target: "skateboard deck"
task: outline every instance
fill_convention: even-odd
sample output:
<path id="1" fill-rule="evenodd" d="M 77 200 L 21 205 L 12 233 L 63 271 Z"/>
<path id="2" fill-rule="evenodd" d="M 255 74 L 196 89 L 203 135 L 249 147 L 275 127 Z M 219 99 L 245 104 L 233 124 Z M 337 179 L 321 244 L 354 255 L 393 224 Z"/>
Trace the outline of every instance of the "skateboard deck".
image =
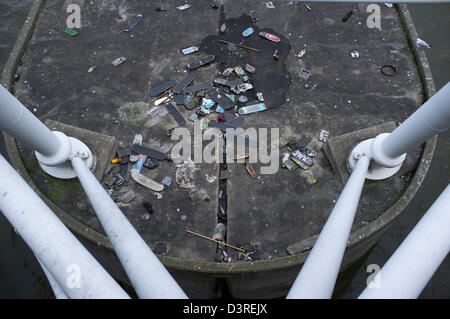
<path id="1" fill-rule="evenodd" d="M 267 108 L 264 103 L 258 103 L 258 104 L 246 106 L 239 109 L 239 114 L 242 115 L 252 114 L 255 113 L 265 111 L 267 110 Z"/>
<path id="2" fill-rule="evenodd" d="M 169 103 L 165 105 L 168 111 L 174 119 L 178 124 L 179 126 L 183 126 L 186 124 L 186 120 L 184 118 L 180 113 L 176 107 L 173 103 Z"/>
<path id="3" fill-rule="evenodd" d="M 195 93 L 199 91 L 212 89 L 213 88 L 213 84 L 211 82 L 207 82 L 209 83 L 206 83 L 198 85 L 187 87 L 184 89 L 184 93 L 187 94 Z"/>
<path id="4" fill-rule="evenodd" d="M 151 179 L 144 176 L 140 173 L 136 171 L 132 171 L 131 174 L 132 179 L 137 183 L 153 191 L 157 192 L 161 192 L 165 189 L 163 185 L 158 183 Z"/>
<path id="5" fill-rule="evenodd" d="M 196 74 L 192 73 L 188 75 L 173 89 L 174 93 L 178 94 L 182 93 L 187 86 L 195 79 L 195 75 Z"/>
<path id="6" fill-rule="evenodd" d="M 167 158 L 166 154 L 163 153 L 150 148 L 145 147 L 140 145 L 133 145 L 133 152 L 137 154 L 142 155 L 149 157 L 150 157 L 159 161 L 165 160 Z"/>
<path id="7" fill-rule="evenodd" d="M 128 23 L 128 26 L 126 28 L 121 31 L 126 32 L 131 32 L 143 19 L 143 15 L 139 14 L 141 15 L 138 15 Z"/>
<path id="8" fill-rule="evenodd" d="M 198 69 L 200 67 L 208 64 L 214 61 L 215 60 L 215 56 L 213 55 L 209 55 L 193 62 L 188 65 L 188 68 L 192 70 Z"/>
<path id="9" fill-rule="evenodd" d="M 177 81 L 174 79 L 170 79 L 170 80 L 150 90 L 149 93 L 150 96 L 155 97 L 160 95 L 177 84 Z"/>

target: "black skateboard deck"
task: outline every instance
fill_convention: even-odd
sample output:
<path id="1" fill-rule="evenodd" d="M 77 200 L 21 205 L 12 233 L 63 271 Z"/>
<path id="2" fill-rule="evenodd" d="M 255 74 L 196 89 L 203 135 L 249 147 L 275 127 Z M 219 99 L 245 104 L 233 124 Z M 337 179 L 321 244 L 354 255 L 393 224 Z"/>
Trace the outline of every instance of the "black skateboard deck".
<path id="1" fill-rule="evenodd" d="M 165 105 L 167 109 L 171 115 L 178 124 L 179 126 L 183 126 L 186 124 L 186 120 L 184 118 L 180 113 L 176 107 L 173 103 L 169 103 Z"/>
<path id="2" fill-rule="evenodd" d="M 174 79 L 170 79 L 170 80 L 154 88 L 149 91 L 149 95 L 153 97 L 156 97 L 160 95 L 177 84 L 177 81 Z"/>
<path id="3" fill-rule="evenodd" d="M 195 79 L 195 75 L 196 74 L 192 73 L 188 75 L 173 89 L 174 93 L 178 94 L 182 93 L 185 88 Z"/>
<path id="4" fill-rule="evenodd" d="M 228 98 L 222 90 L 218 89 L 215 89 L 210 91 L 210 94 L 216 103 L 226 110 L 227 110 L 235 106 L 235 102 L 234 102 L 229 98 Z"/>
<path id="5" fill-rule="evenodd" d="M 192 70 L 198 69 L 200 67 L 210 63 L 214 61 L 215 60 L 215 56 L 214 55 L 210 55 L 200 59 L 193 62 L 188 65 L 188 68 Z"/>
<path id="6" fill-rule="evenodd" d="M 133 145 L 133 152 L 137 154 L 142 155 L 155 159 L 159 161 L 165 160 L 167 158 L 166 154 L 163 153 L 150 148 L 149 148 L 139 145 L 135 144 L 137 145 Z"/>
<path id="7" fill-rule="evenodd" d="M 213 88 L 213 84 L 211 82 L 207 82 L 209 83 L 206 83 L 198 85 L 187 87 L 184 89 L 184 93 L 186 94 L 195 93 L 199 91 L 205 90 L 209 90 Z"/>

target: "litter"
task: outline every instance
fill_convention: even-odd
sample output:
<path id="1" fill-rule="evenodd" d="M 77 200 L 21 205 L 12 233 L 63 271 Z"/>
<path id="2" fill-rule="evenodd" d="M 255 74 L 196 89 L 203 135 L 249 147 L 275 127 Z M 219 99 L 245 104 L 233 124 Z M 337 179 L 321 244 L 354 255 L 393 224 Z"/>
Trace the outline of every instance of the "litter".
<path id="1" fill-rule="evenodd" d="M 218 179 L 223 180 L 227 180 L 231 175 L 231 171 L 227 170 L 224 170 L 220 172 L 220 178 Z"/>
<path id="2" fill-rule="evenodd" d="M 260 32 L 259 35 L 260 36 L 264 38 L 273 42 L 277 43 L 281 42 L 281 40 L 278 36 L 265 32 Z"/>
<path id="3" fill-rule="evenodd" d="M 119 58 L 113 61 L 112 64 L 115 68 L 116 67 L 122 64 L 127 61 L 127 58 L 125 57 L 119 57 Z"/>
<path id="4" fill-rule="evenodd" d="M 202 84 L 199 85 L 191 86 L 185 88 L 184 91 L 185 94 L 195 93 L 199 91 L 205 90 L 209 90 L 213 88 L 213 84 L 210 82 Z"/>
<path id="5" fill-rule="evenodd" d="M 155 97 L 160 95 L 165 92 L 171 88 L 173 88 L 177 83 L 178 82 L 174 79 L 171 79 L 167 81 L 150 90 L 149 93 L 149 94 L 151 97 Z"/>
<path id="6" fill-rule="evenodd" d="M 167 10 L 167 8 L 161 7 L 157 7 L 156 10 L 158 12 L 166 12 Z"/>
<path id="7" fill-rule="evenodd" d="M 304 80 L 306 80 L 304 81 L 308 80 L 311 75 L 311 72 L 307 70 L 303 69 L 302 69 L 299 74 L 299 77 Z"/>
<path id="8" fill-rule="evenodd" d="M 122 203 L 125 204 L 126 204 L 134 200 L 137 196 L 135 192 L 133 191 L 128 191 L 128 192 L 121 194 L 117 197 L 117 200 Z"/>
<path id="9" fill-rule="evenodd" d="M 342 21 L 344 22 L 348 21 L 353 14 L 353 10 L 352 10 L 346 14 L 343 18 Z"/>
<path id="10" fill-rule="evenodd" d="M 144 176 L 140 173 L 136 171 L 132 171 L 131 174 L 132 179 L 137 183 L 153 191 L 157 192 L 161 192 L 164 190 L 164 186 Z"/>
<path id="11" fill-rule="evenodd" d="M 188 65 L 188 68 L 192 70 L 198 69 L 200 67 L 208 64 L 214 61 L 215 60 L 215 56 L 214 55 L 210 55 L 200 59 L 193 62 Z"/>
<path id="12" fill-rule="evenodd" d="M 221 74 L 226 77 L 230 76 L 233 72 L 233 68 L 228 68 L 226 69 L 225 69 L 223 73 Z"/>
<path id="13" fill-rule="evenodd" d="M 419 38 L 417 38 L 416 43 L 417 46 L 420 47 L 424 47 L 431 48 L 431 45 L 429 44 L 425 41 Z"/>
<path id="14" fill-rule="evenodd" d="M 308 186 L 311 186 L 316 184 L 317 182 L 317 181 L 313 176 L 309 176 L 305 179 L 307 180 L 305 181 Z"/>
<path id="15" fill-rule="evenodd" d="M 143 15 L 140 14 L 138 15 L 128 23 L 128 26 L 124 29 L 120 31 L 122 32 L 131 32 L 143 19 Z"/>
<path id="16" fill-rule="evenodd" d="M 191 7 L 191 5 L 187 4 L 184 5 L 176 7 L 177 9 L 181 11 L 184 10 L 185 10 Z"/>
<path id="17" fill-rule="evenodd" d="M 144 163 L 143 166 L 149 169 L 153 169 L 159 167 L 159 161 L 154 159 L 148 158 L 147 159 Z"/>
<path id="18" fill-rule="evenodd" d="M 211 8 L 216 10 L 220 8 L 214 3 L 215 4 L 211 4 L 210 6 Z"/>
<path id="19" fill-rule="evenodd" d="M 219 42 L 226 44 L 231 44 L 237 47 L 243 48 L 249 50 L 257 52 L 261 52 L 261 50 L 246 46 L 239 44 L 234 43 L 227 41 L 223 40 L 219 40 Z"/>
<path id="20" fill-rule="evenodd" d="M 166 159 L 167 157 L 167 155 L 163 153 L 153 149 L 136 144 L 134 144 L 132 149 L 134 153 L 155 159 L 161 161 Z"/>
<path id="21" fill-rule="evenodd" d="M 238 101 L 241 103 L 246 103 L 250 100 L 245 96 L 243 95 L 239 97 Z"/>
<path id="22" fill-rule="evenodd" d="M 179 126 L 183 126 L 186 124 L 186 120 L 184 118 L 180 113 L 176 107 L 177 106 L 172 103 L 165 104 L 168 111 L 174 119 L 178 124 Z"/>
<path id="23" fill-rule="evenodd" d="M 199 51 L 199 48 L 194 46 L 187 48 L 180 51 L 184 54 L 182 55 L 188 55 Z"/>
<path id="24" fill-rule="evenodd" d="M 306 4 L 304 4 L 304 5 L 308 11 L 312 11 L 311 7 Z"/>
<path id="25" fill-rule="evenodd" d="M 180 164 L 175 167 L 177 167 L 176 174 L 176 181 L 179 186 L 184 189 L 198 189 L 198 187 L 193 184 L 194 175 L 195 167 L 194 163 L 185 161 L 183 164 Z"/>
<path id="26" fill-rule="evenodd" d="M 308 170 L 310 167 L 301 161 L 294 157 L 291 157 L 291 160 L 295 163 L 300 167 L 305 170 Z"/>
<path id="27" fill-rule="evenodd" d="M 262 92 L 261 94 L 260 92 L 256 94 L 259 101 L 261 102 L 265 102 L 264 96 Z"/>
<path id="28" fill-rule="evenodd" d="M 393 4 L 391 3 L 384 3 L 384 5 L 388 8 L 392 8 L 393 6 Z"/>
<path id="29" fill-rule="evenodd" d="M 260 103 L 252 105 L 243 107 L 239 109 L 239 114 L 242 115 L 246 115 L 264 111 L 268 110 L 264 103 Z"/>
<path id="30" fill-rule="evenodd" d="M 161 183 L 163 185 L 167 187 L 170 187 L 172 183 L 173 179 L 171 177 L 167 176 L 168 177 L 165 177 Z"/>
<path id="31" fill-rule="evenodd" d="M 94 71 L 97 67 L 95 64 L 94 66 L 93 66 L 88 69 L 88 73 L 93 73 Z"/>
<path id="32" fill-rule="evenodd" d="M 242 67 L 238 66 L 237 65 L 234 69 L 234 71 L 239 77 L 240 78 L 245 82 L 246 82 L 250 79 L 249 78 L 246 74 Z"/>
<path id="33" fill-rule="evenodd" d="M 299 150 L 295 150 L 297 151 L 293 152 L 291 157 L 292 157 L 302 162 L 308 166 L 311 167 L 314 165 L 314 161 L 307 156 Z"/>
<path id="34" fill-rule="evenodd" d="M 232 90 L 235 93 L 239 95 L 240 94 L 248 91 L 253 89 L 253 85 L 249 83 L 246 83 L 242 84 L 236 86 L 238 87 L 233 87 Z"/>
<path id="35" fill-rule="evenodd" d="M 397 71 L 395 67 L 391 65 L 385 65 L 381 67 L 381 73 L 387 76 L 392 76 L 396 75 Z"/>
<path id="36" fill-rule="evenodd" d="M 329 132 L 324 130 L 323 129 L 320 133 L 320 136 L 319 141 L 325 143 L 328 141 L 329 136 Z"/>
<path id="37" fill-rule="evenodd" d="M 249 64 L 246 64 L 245 69 L 247 71 L 250 73 L 254 74 L 256 72 L 256 68 Z"/>
<path id="38" fill-rule="evenodd" d="M 279 56 L 278 53 L 279 53 L 278 49 L 276 50 L 275 51 L 272 57 L 272 58 L 277 61 L 279 60 Z"/>
<path id="39" fill-rule="evenodd" d="M 274 2 L 266 2 L 266 8 L 271 9 L 275 9 L 275 7 L 273 3 Z"/>
<path id="40" fill-rule="evenodd" d="M 78 32 L 77 31 L 70 28 L 66 28 L 64 31 L 64 33 L 68 34 L 69 36 L 74 37 L 78 35 Z"/>
<path id="41" fill-rule="evenodd" d="M 228 244 L 227 243 L 216 240 L 210 238 L 194 232 L 189 230 L 186 230 L 187 233 L 197 236 L 201 238 L 209 240 L 221 245 L 223 245 L 229 247 L 238 251 L 244 252 L 245 253 L 246 251 L 244 249 L 236 247 L 232 245 Z"/>
<path id="42" fill-rule="evenodd" d="M 298 58 L 302 58 L 306 53 L 306 49 L 302 49 L 297 56 Z"/>
<path id="43" fill-rule="evenodd" d="M 351 53 L 351 57 L 354 59 L 357 59 L 361 56 L 360 55 L 358 51 L 352 51 Z"/>
<path id="44" fill-rule="evenodd" d="M 222 24 L 220 28 L 220 31 L 222 34 L 225 33 L 225 32 L 227 28 L 226 24 Z"/>
<path id="45" fill-rule="evenodd" d="M 260 20 L 261 19 L 259 13 L 255 10 L 251 10 L 250 12 L 250 16 L 253 22 L 256 22 Z"/>
<path id="46" fill-rule="evenodd" d="M 141 215 L 140 214 L 140 218 L 142 221 L 146 221 L 150 220 L 151 216 L 149 213 L 145 213 Z"/>
<path id="47" fill-rule="evenodd" d="M 256 179 L 257 178 L 257 174 L 253 167 L 250 164 L 246 163 L 245 166 L 247 170 L 247 171 L 253 179 Z"/>
<path id="48" fill-rule="evenodd" d="M 132 145 L 134 146 L 137 145 L 142 145 L 143 141 L 143 136 L 141 135 L 136 135 L 134 138 Z M 138 155 L 133 155 L 131 154 L 132 148 L 130 148 L 130 162 L 134 162 L 138 161 L 139 157 Z M 119 156 L 122 157 L 124 156 Z"/>
<path id="49" fill-rule="evenodd" d="M 160 112 L 160 108 L 156 106 L 150 110 L 147 114 L 148 115 L 152 118 L 158 116 Z"/>
<path id="50" fill-rule="evenodd" d="M 217 225 L 213 236 L 213 240 L 221 241 L 221 242 L 225 240 L 226 228 L 226 227 L 224 224 L 220 223 L 218 224 Z"/>
<path id="51" fill-rule="evenodd" d="M 254 29 L 251 27 L 247 28 L 247 29 L 243 31 L 242 35 L 245 37 L 247 37 L 253 34 L 254 33 Z"/>

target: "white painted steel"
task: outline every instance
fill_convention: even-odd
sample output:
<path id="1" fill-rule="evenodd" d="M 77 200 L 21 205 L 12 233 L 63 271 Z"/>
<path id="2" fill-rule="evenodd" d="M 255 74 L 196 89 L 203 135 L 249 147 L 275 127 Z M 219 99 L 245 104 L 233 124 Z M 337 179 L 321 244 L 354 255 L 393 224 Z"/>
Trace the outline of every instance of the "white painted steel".
<path id="1" fill-rule="evenodd" d="M 331 298 L 347 244 L 348 239 L 351 229 L 368 169 L 370 160 L 367 156 L 361 156 L 358 161 L 337 202 L 310 253 L 287 297 L 289 299 L 324 299 Z"/>
<path id="2" fill-rule="evenodd" d="M 371 288 L 367 287 L 360 296 L 361 299 L 409 299 L 418 298 L 421 293 L 433 275 L 450 251 L 450 186 L 449 184 L 443 192 L 391 257 L 373 279 L 378 284 Z"/>
<path id="3" fill-rule="evenodd" d="M 0 210 L 24 240 L 57 282 L 66 295 L 72 299 L 117 299 L 130 298 L 127 294 L 85 248 L 31 188 L 5 159 L 0 154 Z M 79 276 L 68 271 L 74 267 L 80 270 Z M 73 286 L 69 285 L 73 278 L 78 285 Z"/>
<path id="4" fill-rule="evenodd" d="M 125 216 L 81 159 L 74 157 L 72 160 L 72 164 L 83 187 L 117 255 L 139 297 L 149 299 L 187 299 L 186 295 L 180 287 Z"/>

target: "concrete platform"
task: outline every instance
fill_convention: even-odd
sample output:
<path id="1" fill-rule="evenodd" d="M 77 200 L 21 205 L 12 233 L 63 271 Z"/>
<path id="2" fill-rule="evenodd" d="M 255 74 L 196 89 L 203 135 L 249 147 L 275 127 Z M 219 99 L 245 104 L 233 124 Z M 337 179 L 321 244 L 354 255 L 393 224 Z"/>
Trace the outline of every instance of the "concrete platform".
<path id="1" fill-rule="evenodd" d="M 258 70 L 249 76 L 256 89 L 248 97 L 256 100 L 256 92 L 264 92 L 269 111 L 245 117 L 245 128 L 280 128 L 280 145 L 306 134 L 314 138 L 308 147 L 319 152 L 310 171 L 280 169 L 273 175 L 260 175 L 261 164 L 254 164 L 260 178 L 252 179 L 242 164 L 227 165 L 232 172 L 227 184 L 227 242 L 246 248 L 257 247 L 262 260 L 254 263 L 237 262 L 239 256 L 234 250 L 227 250 L 234 262 L 227 264 L 215 264 L 216 244 L 186 234 L 186 228 L 211 237 L 218 221 L 219 201 L 219 172 L 221 168 L 218 164 L 196 164 L 195 182 L 200 188 L 192 200 L 175 182 L 158 201 L 152 192 L 131 182 L 121 189 L 133 189 L 138 195 L 137 199 L 121 208 L 152 248 L 162 242 L 167 248 L 163 261 L 181 277 L 183 272 L 195 272 L 189 286 L 198 288 L 198 282 L 205 282 L 208 291 L 196 295 L 210 297 L 214 286 L 207 277 L 226 278 L 233 296 L 258 296 L 258 288 L 265 289 L 263 279 L 270 271 L 279 283 L 262 295 L 269 297 L 281 296 L 289 287 L 306 255 L 296 255 L 288 260 L 288 246 L 303 241 L 308 243 L 320 231 L 343 187 L 341 177 L 333 169 L 318 140 L 320 131 L 324 129 L 333 137 L 389 122 L 401 122 L 424 102 L 426 93 L 398 11 L 382 6 L 382 31 L 366 27 L 366 6 L 361 4 L 312 4 L 309 12 L 302 3 L 275 2 L 275 9 L 270 9 L 261 1 L 224 1 L 223 11 L 211 9 L 209 0 L 195 1 L 190 9 L 180 12 L 168 1 L 153 4 L 135 0 L 126 2 L 115 0 L 104 2 L 74 1 L 82 7 L 82 27 L 73 39 L 64 33 L 66 3 L 50 0 L 45 2 L 17 72 L 22 77 L 13 87 L 19 99 L 43 121 L 52 120 L 114 137 L 121 148 L 129 146 L 136 134 L 143 134 L 145 146 L 157 148 L 174 144 L 165 133 L 178 124 L 168 115 L 153 127 L 147 114 L 155 101 L 146 93 L 153 87 L 171 78 L 182 80 L 187 73 L 187 64 L 207 54 L 217 54 L 216 62 L 197 70 L 194 85 L 211 81 L 228 66 L 253 64 Z M 383 228 L 391 219 L 370 228 L 372 223 L 394 208 L 397 214 L 411 197 L 404 197 L 415 171 L 406 176 L 397 176 L 386 181 L 366 183 L 354 225 L 349 252 L 343 265 L 347 266 L 363 255 L 380 236 L 374 232 Z M 62 210 L 96 234 L 89 238 L 94 244 L 104 233 L 77 181 L 62 182 L 53 180 L 39 171 L 31 152 L 19 146 L 18 151 L 34 184 Z M 239 48 L 235 55 L 227 56 L 227 46 L 217 43 L 218 39 L 244 41 L 238 35 L 249 26 L 254 26 L 256 33 L 242 43 L 264 50 L 260 55 Z M 175 163 L 165 161 L 157 170 L 144 170 L 144 175 L 160 181 L 166 176 L 175 176 Z M 429 164 L 420 160 L 424 149 L 420 147 L 409 153 L 413 166 L 420 168 L 420 181 Z M 143 13 L 144 19 L 131 34 L 119 32 L 130 18 Z M 257 36 L 260 29 L 272 32 L 281 37 L 282 43 L 279 47 Z M 141 221 L 144 200 L 152 202 L 155 212 L 149 221 Z M 398 72 L 393 78 L 382 75 L 379 68 L 387 64 L 394 65 Z M 198 44 L 202 52 L 184 57 L 179 50 Z M 253 25 L 247 14 L 254 8 L 263 18 Z M 179 108 L 191 131 L 193 125 L 188 119 L 194 112 Z M 308 81 L 301 80 L 298 74 L 303 68 L 313 72 Z M 128 61 L 115 69 L 110 63 L 122 55 Z M 311 174 L 319 180 L 315 186 L 307 186 L 304 179 Z M 248 287 L 242 279 L 246 272 L 255 273 Z M 342 18 L 352 8 L 356 10 L 348 22 L 342 23 Z M 218 28 L 224 21 L 229 28 L 223 36 L 218 33 Z M 280 58 L 277 62 L 270 57 L 277 47 Z M 156 12 L 156 6 L 167 6 L 168 12 Z M 355 50 L 360 53 L 359 59 L 353 59 L 349 53 Z M 306 53 L 300 60 L 296 55 L 304 48 Z M 112 158 L 98 158 L 103 166 Z M 98 68 L 92 73 L 86 72 L 93 64 Z M 370 237 L 365 242 L 359 231 Z"/>

